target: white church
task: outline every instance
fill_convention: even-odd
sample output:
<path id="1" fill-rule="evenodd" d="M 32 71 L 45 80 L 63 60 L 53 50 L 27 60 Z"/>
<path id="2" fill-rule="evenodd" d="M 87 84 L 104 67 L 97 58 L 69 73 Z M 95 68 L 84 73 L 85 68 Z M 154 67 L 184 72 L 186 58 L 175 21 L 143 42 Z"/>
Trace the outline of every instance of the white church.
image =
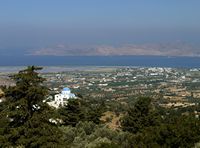
<path id="1" fill-rule="evenodd" d="M 49 105 L 54 107 L 57 108 L 61 106 L 63 106 L 67 104 L 67 100 L 71 98 L 76 98 L 75 94 L 71 93 L 71 90 L 70 89 L 66 87 L 65 89 L 64 87 L 60 94 L 56 94 L 54 97 L 54 101 L 48 102 Z"/>

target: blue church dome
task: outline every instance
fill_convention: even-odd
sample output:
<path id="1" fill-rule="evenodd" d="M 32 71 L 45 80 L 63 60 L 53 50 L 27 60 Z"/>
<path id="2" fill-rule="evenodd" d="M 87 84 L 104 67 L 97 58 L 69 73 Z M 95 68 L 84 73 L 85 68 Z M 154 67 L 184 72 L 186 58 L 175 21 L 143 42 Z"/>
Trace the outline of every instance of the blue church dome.
<path id="1" fill-rule="evenodd" d="M 66 87 L 62 89 L 64 90 L 62 91 L 70 91 L 70 89 Z"/>

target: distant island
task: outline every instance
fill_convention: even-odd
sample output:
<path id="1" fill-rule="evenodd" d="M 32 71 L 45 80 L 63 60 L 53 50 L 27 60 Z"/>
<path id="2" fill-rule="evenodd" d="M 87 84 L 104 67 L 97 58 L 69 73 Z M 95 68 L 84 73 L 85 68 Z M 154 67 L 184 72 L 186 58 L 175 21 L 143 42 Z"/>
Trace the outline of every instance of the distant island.
<path id="1" fill-rule="evenodd" d="M 77 46 L 59 44 L 59 45 L 54 46 L 50 47 L 46 47 L 38 49 L 34 49 L 30 51 L 28 51 L 27 55 L 38 55 L 42 56 L 46 55 L 51 56 L 112 56 L 133 55 L 140 55 L 161 56 L 181 56 L 198 57 L 200 56 L 199 47 L 198 45 L 189 44 L 184 42 L 178 41 L 177 42 L 161 43 L 154 43 L 134 44 L 128 44 L 115 46 L 109 45 L 99 45 L 81 46 L 75 45 Z"/>

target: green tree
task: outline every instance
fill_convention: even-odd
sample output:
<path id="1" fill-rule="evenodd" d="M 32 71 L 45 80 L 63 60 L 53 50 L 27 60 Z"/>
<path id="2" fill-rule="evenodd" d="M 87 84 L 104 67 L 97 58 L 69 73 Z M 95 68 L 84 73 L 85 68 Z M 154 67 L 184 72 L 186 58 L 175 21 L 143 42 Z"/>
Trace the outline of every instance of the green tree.
<path id="1" fill-rule="evenodd" d="M 136 144 L 139 145 L 143 145 L 143 147 L 147 146 L 148 147 L 161 147 L 165 148 L 172 147 L 170 148 L 185 147 L 194 147 L 194 144 L 198 142 L 200 138 L 199 133 L 199 120 L 194 117 L 188 116 L 179 116 L 172 120 L 167 123 L 162 124 L 158 126 L 150 127 L 146 129 L 141 133 L 137 135 L 137 140 Z M 175 118 L 173 117 L 168 117 L 171 118 Z"/>
<path id="2" fill-rule="evenodd" d="M 151 102 L 151 98 L 145 97 L 141 97 L 135 104 L 133 107 L 129 107 L 129 108 L 126 115 L 121 119 L 121 125 L 123 130 L 126 131 L 133 133 L 141 132 L 144 128 L 156 125 L 157 123 L 158 125 L 158 116 L 154 110 L 153 110 Z"/>
<path id="3" fill-rule="evenodd" d="M 80 121 L 91 121 L 97 124 L 101 123 L 100 122 L 100 118 L 102 114 L 102 110 L 104 107 L 104 105 L 102 104 L 98 104 L 90 102 L 87 102 L 84 98 L 80 98 L 78 99 L 69 99 L 67 104 L 63 107 L 58 110 L 58 112 L 61 116 L 62 120 L 64 121 L 64 125 L 70 125 L 74 126 Z"/>
<path id="4" fill-rule="evenodd" d="M 102 115 L 105 110 L 105 105 L 104 101 L 100 100 L 99 102 L 99 99 L 97 103 L 97 101 L 94 101 L 90 99 L 85 99 L 83 98 L 79 101 L 81 101 L 82 109 L 84 113 L 84 117 L 85 119 L 83 120 L 87 121 L 91 121 L 95 123 L 95 124 L 99 124 L 101 123 L 100 119 Z"/>
<path id="5" fill-rule="evenodd" d="M 62 119 L 64 123 L 64 125 L 70 125 L 75 126 L 79 121 L 83 121 L 84 119 L 84 113 L 82 111 L 80 101 L 77 99 L 69 99 L 67 105 L 66 105 L 58 110 L 59 115 L 60 114 Z"/>
<path id="6" fill-rule="evenodd" d="M 5 90 L 5 94 L 6 100 L 4 101 L 0 111 L 0 146 L 5 147 L 15 146 L 34 147 L 43 147 L 58 146 L 62 144 L 59 137 L 62 137 L 61 133 L 56 126 L 56 125 L 50 122 L 49 119 L 53 118 L 53 110 L 45 103 L 43 101 L 48 93 L 48 89 L 44 86 L 42 84 L 45 79 L 39 76 L 37 71 L 43 69 L 39 67 L 31 66 L 26 69 L 21 71 L 11 77 L 16 81 L 16 86 L 10 87 Z"/>

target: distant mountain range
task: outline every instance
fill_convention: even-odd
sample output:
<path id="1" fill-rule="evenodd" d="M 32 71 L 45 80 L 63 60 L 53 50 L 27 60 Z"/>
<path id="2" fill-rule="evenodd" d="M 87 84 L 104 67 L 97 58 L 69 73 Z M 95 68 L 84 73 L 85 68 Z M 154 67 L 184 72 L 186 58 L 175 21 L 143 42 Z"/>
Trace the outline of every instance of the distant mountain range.
<path id="1" fill-rule="evenodd" d="M 32 50 L 31 54 L 29 51 L 28 55 L 44 55 L 65 56 L 107 56 L 128 55 L 144 55 L 165 56 L 200 56 L 200 50 L 199 46 L 189 44 L 182 42 L 173 42 L 175 43 L 171 43 L 145 44 L 129 44 L 117 46 L 104 45 L 84 46 L 74 46 L 58 45 L 54 47 L 50 47 Z"/>

